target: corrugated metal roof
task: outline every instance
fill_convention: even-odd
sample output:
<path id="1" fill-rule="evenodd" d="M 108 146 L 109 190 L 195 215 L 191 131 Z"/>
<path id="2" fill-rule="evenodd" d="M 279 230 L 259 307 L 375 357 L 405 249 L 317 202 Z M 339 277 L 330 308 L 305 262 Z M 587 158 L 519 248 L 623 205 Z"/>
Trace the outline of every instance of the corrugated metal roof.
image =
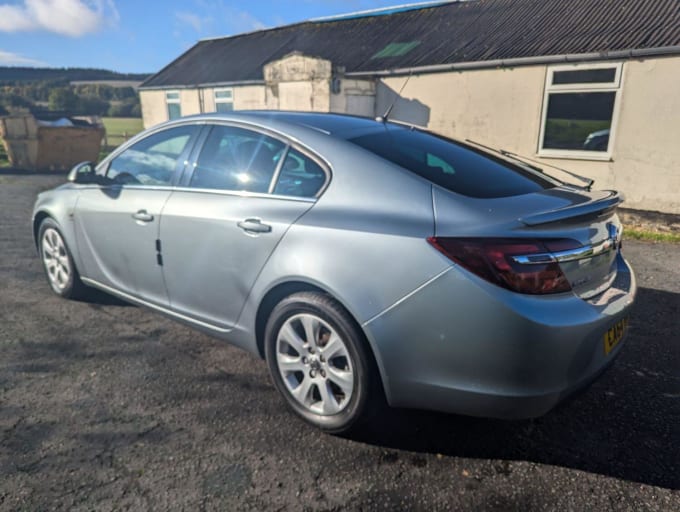
<path id="1" fill-rule="evenodd" d="M 171 87 L 263 81 L 263 66 L 294 51 L 326 59 L 350 72 L 376 72 L 380 70 L 570 54 L 586 54 L 624 50 L 680 46 L 680 0 L 472 0 L 368 16 L 306 22 L 229 37 L 201 41 L 144 83 L 142 87 Z"/>

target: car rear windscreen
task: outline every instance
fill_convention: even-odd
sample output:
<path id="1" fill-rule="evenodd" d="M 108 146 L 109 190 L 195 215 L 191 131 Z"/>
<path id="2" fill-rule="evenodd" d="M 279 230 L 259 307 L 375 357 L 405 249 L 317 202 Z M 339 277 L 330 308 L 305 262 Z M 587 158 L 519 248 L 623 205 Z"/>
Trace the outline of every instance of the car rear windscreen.
<path id="1" fill-rule="evenodd" d="M 423 131 L 386 124 L 380 131 L 348 139 L 351 142 L 389 161 L 415 173 L 432 182 L 456 193 L 475 198 L 495 198 L 522 195 L 555 187 L 558 183 L 531 170 L 520 167 L 484 151 L 441 137 Z"/>

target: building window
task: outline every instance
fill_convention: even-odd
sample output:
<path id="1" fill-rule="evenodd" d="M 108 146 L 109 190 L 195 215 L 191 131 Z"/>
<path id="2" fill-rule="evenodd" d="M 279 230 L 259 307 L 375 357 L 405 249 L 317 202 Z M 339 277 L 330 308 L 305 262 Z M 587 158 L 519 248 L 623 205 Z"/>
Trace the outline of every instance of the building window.
<path id="1" fill-rule="evenodd" d="M 215 102 L 216 112 L 230 112 L 234 110 L 233 105 L 233 91 L 230 87 L 226 89 L 218 89 L 214 90 L 214 96 Z"/>
<path id="2" fill-rule="evenodd" d="M 168 119 L 171 120 L 176 119 L 181 117 L 181 106 L 180 95 L 179 91 L 169 91 L 165 93 L 165 95 L 168 115 Z"/>
<path id="3" fill-rule="evenodd" d="M 592 159 L 607 159 L 611 156 L 612 144 L 616 123 L 618 98 L 621 86 L 621 64 L 594 65 L 560 66 L 549 68 L 547 74 L 543 110 L 543 115 L 539 145 L 539 154 L 545 156 Z"/>

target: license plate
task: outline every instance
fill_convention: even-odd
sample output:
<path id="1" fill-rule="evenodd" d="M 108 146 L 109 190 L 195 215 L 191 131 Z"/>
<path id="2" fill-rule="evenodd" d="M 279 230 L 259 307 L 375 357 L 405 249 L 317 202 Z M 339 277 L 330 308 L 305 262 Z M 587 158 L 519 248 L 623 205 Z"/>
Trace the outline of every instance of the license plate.
<path id="1" fill-rule="evenodd" d="M 606 355 L 610 353 L 616 346 L 620 342 L 624 335 L 626 329 L 628 325 L 628 318 L 625 318 L 615 323 L 609 330 L 605 332 L 603 337 L 604 345 L 604 350 Z"/>

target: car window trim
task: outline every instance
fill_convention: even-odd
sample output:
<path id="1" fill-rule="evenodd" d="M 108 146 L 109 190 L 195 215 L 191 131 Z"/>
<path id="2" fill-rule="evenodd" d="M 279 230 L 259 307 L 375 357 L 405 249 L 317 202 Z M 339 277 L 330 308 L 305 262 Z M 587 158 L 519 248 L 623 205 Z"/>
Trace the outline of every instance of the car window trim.
<path id="1" fill-rule="evenodd" d="M 278 181 L 282 169 L 285 161 L 289 153 L 291 146 L 289 143 L 284 148 L 282 152 L 276 167 L 269 184 L 268 190 L 267 194 L 273 195 L 274 190 Z"/>
<path id="2" fill-rule="evenodd" d="M 285 157 L 291 148 L 303 154 L 316 162 L 325 173 L 326 179 L 315 195 L 308 198 L 300 198 L 316 200 L 325 192 L 332 179 L 332 168 L 328 162 L 312 150 L 279 132 L 257 125 L 235 120 L 217 120 L 204 121 L 205 129 L 196 141 L 184 170 L 181 181 L 175 187 L 184 190 L 194 190 L 226 192 L 232 192 L 240 196 L 244 191 L 220 189 L 200 189 L 189 187 L 192 175 L 197 165 L 198 159 L 210 133 L 215 126 L 228 126 L 252 131 L 275 139 L 284 144 Z M 286 196 L 267 193 L 252 193 L 252 195 L 260 194 L 280 198 L 289 198 L 298 196 Z M 278 178 L 283 159 L 281 159 L 271 179 Z M 269 189 L 276 186 L 276 181 L 271 181 Z"/>
<path id="3" fill-rule="evenodd" d="M 181 169 L 175 169 L 170 183 L 164 185 L 144 186 L 145 185 L 115 183 L 105 184 L 96 184 L 95 187 L 101 188 L 120 187 L 150 190 L 152 189 L 156 190 L 173 189 L 180 183 L 180 180 L 184 174 L 189 162 L 189 158 L 193 153 L 199 138 L 205 129 L 205 121 L 200 122 L 175 122 L 158 126 L 158 127 L 147 132 L 143 132 L 143 136 L 136 136 L 117 148 L 98 165 L 95 168 L 95 174 L 100 170 L 104 170 L 102 176 L 105 177 L 108 173 L 111 162 L 134 145 L 146 139 L 163 131 L 170 130 L 174 128 L 186 126 L 194 126 L 197 128 L 195 132 L 191 134 L 189 141 L 177 160 L 178 163 L 177 168 L 181 165 Z"/>
<path id="4" fill-rule="evenodd" d="M 306 197 L 277 194 L 270 194 L 266 192 L 259 192 L 239 191 L 222 189 L 200 188 L 184 186 L 177 187 L 174 187 L 170 190 L 178 192 L 185 192 L 207 194 L 213 194 L 240 197 L 265 199 L 293 201 L 314 203 L 318 199 L 315 197 Z"/>

